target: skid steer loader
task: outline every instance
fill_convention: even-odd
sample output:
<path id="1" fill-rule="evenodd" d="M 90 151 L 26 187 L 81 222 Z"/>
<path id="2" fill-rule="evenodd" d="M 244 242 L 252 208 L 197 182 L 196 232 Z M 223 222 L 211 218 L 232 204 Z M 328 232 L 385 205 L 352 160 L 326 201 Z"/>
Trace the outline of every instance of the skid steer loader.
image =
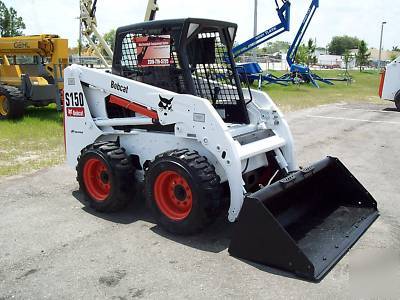
<path id="1" fill-rule="evenodd" d="M 65 69 L 65 129 L 67 160 L 69 164 L 77 169 L 77 179 L 89 205 L 99 211 L 108 212 L 121 209 L 127 202 L 139 197 L 133 188 L 141 183 L 149 206 L 157 223 L 168 231 L 177 234 L 193 234 L 205 228 L 222 212 L 224 197 L 229 199 L 228 220 L 236 223 L 229 251 L 231 255 L 282 269 L 311 280 L 320 280 L 378 217 L 377 205 L 374 199 L 337 158 L 329 157 L 309 167 L 299 170 L 294 153 L 293 139 L 287 123 L 279 110 L 267 94 L 241 86 L 232 53 L 237 24 L 219 21 L 189 18 L 185 19 L 146 22 L 119 28 L 117 32 L 112 71 L 108 72 L 73 65 Z M 230 60 L 224 59 L 227 52 Z"/>

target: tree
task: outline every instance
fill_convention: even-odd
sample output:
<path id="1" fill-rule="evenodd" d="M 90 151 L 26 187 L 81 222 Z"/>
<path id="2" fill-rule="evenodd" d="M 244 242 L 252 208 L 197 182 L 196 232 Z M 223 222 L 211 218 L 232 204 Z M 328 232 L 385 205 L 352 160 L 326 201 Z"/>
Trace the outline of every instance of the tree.
<path id="1" fill-rule="evenodd" d="M 26 27 L 24 22 L 23 21 L 22 17 L 19 17 L 16 10 L 13 7 L 7 8 L 5 4 L 1 1 L 0 2 L 0 33 L 2 37 L 7 37 L 18 36 L 23 34 L 23 29 L 27 28 Z"/>
<path id="2" fill-rule="evenodd" d="M 400 47 L 398 46 L 393 46 L 392 51 L 399 52 L 400 52 Z"/>
<path id="3" fill-rule="evenodd" d="M 330 54 L 337 55 L 343 55 L 345 51 L 345 50 L 349 50 L 358 48 L 360 41 L 358 38 L 354 37 L 350 37 L 346 35 L 344 36 L 335 36 L 329 44 L 328 47 L 328 51 Z"/>
<path id="4" fill-rule="evenodd" d="M 103 37 L 106 42 L 112 50 L 113 51 L 114 51 L 115 41 L 116 31 L 117 30 L 113 29 L 103 35 Z"/>
<path id="5" fill-rule="evenodd" d="M 358 47 L 358 51 L 356 55 L 356 60 L 361 72 L 362 72 L 363 67 L 367 65 L 368 63 L 369 58 L 371 54 L 368 50 L 367 43 L 363 40 L 361 40 Z"/>
<path id="6" fill-rule="evenodd" d="M 307 64 L 308 56 L 308 48 L 303 44 L 301 44 L 298 49 L 295 59 L 295 63 L 300 64 Z"/>
<path id="7" fill-rule="evenodd" d="M 290 46 L 291 45 L 287 42 L 283 41 L 275 41 L 273 42 L 268 42 L 265 47 L 261 49 L 262 53 L 267 54 L 273 54 L 277 52 L 287 52 Z"/>
<path id="8" fill-rule="evenodd" d="M 389 59 L 391 60 L 389 61 L 394 61 L 396 58 L 400 56 L 400 52 L 394 51 L 396 52 L 393 52 L 391 53 Z"/>
<path id="9" fill-rule="evenodd" d="M 346 72 L 349 68 L 349 65 L 352 60 L 353 60 L 354 56 L 348 49 L 346 49 L 343 55 L 343 60 L 345 64 L 345 66 Z"/>
<path id="10" fill-rule="evenodd" d="M 310 66 L 312 64 L 316 64 L 317 62 L 317 58 L 315 55 L 316 45 L 312 39 L 311 38 L 308 40 L 307 47 L 307 58 L 306 62 L 307 66 Z"/>

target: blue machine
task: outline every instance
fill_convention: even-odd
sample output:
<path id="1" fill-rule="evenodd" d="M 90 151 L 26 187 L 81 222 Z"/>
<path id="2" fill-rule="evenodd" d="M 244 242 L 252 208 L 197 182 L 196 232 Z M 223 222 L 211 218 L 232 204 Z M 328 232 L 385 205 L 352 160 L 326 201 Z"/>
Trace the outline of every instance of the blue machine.
<path id="1" fill-rule="evenodd" d="M 278 0 L 275 1 L 277 7 L 277 11 L 280 21 L 280 23 L 270 28 L 245 42 L 233 48 L 233 53 L 235 58 L 249 51 L 279 35 L 290 30 L 290 7 L 291 3 L 287 0 L 282 0 L 283 4 L 279 7 Z M 255 62 L 248 63 L 241 63 L 237 64 L 238 68 L 238 72 L 240 77 L 243 82 L 247 80 L 252 84 L 255 80 L 259 80 L 259 88 L 261 88 L 262 82 L 265 81 L 269 83 L 274 83 L 286 85 L 285 82 L 288 80 L 283 80 L 271 74 L 263 75 L 263 71 L 259 64 Z"/>
<path id="2" fill-rule="evenodd" d="M 319 81 L 330 85 L 334 84 L 330 81 L 348 81 L 348 78 L 323 78 L 312 72 L 309 67 L 301 64 L 295 64 L 295 58 L 299 47 L 309 26 L 312 19 L 316 11 L 319 7 L 319 0 L 313 0 L 299 29 L 293 42 L 287 53 L 287 62 L 290 67 L 290 73 L 284 75 L 279 79 L 287 82 L 300 83 L 312 83 L 315 87 L 319 88 L 317 81 Z"/>
<path id="3" fill-rule="evenodd" d="M 312 73 L 308 66 L 303 65 L 299 64 L 295 64 L 295 58 L 299 47 L 309 26 L 312 19 L 316 11 L 319 6 L 319 0 L 313 0 L 298 31 L 295 38 L 288 51 L 286 59 L 288 64 L 290 68 L 290 73 L 284 75 L 280 78 L 281 80 L 290 81 L 294 83 L 298 81 L 301 82 L 309 83 L 311 82 L 314 86 L 319 87 L 317 80 L 324 82 L 328 84 L 333 84 L 333 83 L 320 77 L 317 75 Z"/>

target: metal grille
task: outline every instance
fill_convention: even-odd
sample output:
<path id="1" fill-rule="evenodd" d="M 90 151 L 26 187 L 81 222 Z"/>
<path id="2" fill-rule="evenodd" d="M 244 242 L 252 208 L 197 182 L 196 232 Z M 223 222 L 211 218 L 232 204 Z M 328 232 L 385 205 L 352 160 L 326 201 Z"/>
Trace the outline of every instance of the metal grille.
<path id="1" fill-rule="evenodd" d="M 140 34 L 128 33 L 124 38 L 122 42 L 122 54 L 121 58 L 122 76 L 145 83 L 178 93 L 186 93 L 186 90 L 183 77 L 183 73 L 179 63 L 173 39 L 171 36 L 171 49 L 170 66 L 161 66 L 143 67 L 138 65 L 138 52 L 136 43 L 134 40 L 138 37 L 144 37 Z"/>
<path id="2" fill-rule="evenodd" d="M 237 87 L 240 83 L 236 82 L 232 65 L 227 62 L 227 47 L 222 43 L 220 35 L 218 31 L 212 32 L 201 32 L 188 44 L 187 49 L 189 65 L 188 73 L 193 81 L 194 91 L 189 89 L 184 79 L 184 71 L 179 62 L 178 54 L 176 50 L 173 35 L 170 36 L 171 57 L 169 66 L 156 66 L 146 67 L 140 66 L 138 55 L 138 48 L 134 38 L 147 37 L 157 37 L 157 35 L 150 35 L 138 34 L 133 32 L 126 34 L 122 41 L 121 58 L 122 76 L 181 94 L 194 94 L 198 96 L 209 100 L 217 108 L 237 105 L 240 100 L 239 92 Z"/>
<path id="3" fill-rule="evenodd" d="M 219 32 L 198 33 L 198 40 L 204 39 L 208 39 L 210 43 L 213 40 L 215 52 L 215 58 L 212 63 L 193 64 L 190 66 L 194 77 L 196 93 L 200 97 L 208 99 L 215 105 L 235 105 L 240 98 L 234 76 L 234 72 L 231 65 L 226 62 L 227 47 L 221 42 Z M 205 51 L 205 49 L 196 49 L 196 51 Z"/>

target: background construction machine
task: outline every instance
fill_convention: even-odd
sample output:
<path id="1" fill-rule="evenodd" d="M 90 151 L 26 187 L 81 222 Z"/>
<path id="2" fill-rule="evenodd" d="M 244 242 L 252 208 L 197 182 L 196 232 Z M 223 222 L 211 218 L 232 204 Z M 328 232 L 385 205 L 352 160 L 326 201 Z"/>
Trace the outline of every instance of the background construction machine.
<path id="1" fill-rule="evenodd" d="M 97 26 L 96 14 L 97 6 L 97 0 L 80 0 L 80 27 L 81 33 L 86 39 L 90 46 L 106 68 L 110 68 L 110 62 L 112 61 L 113 53 L 111 49 L 103 37 L 98 31 Z M 100 45 L 96 44 L 93 40 L 98 40 Z"/>
<path id="2" fill-rule="evenodd" d="M 311 0 L 310 5 L 299 28 L 293 41 L 290 46 L 286 56 L 286 60 L 290 68 L 288 73 L 278 78 L 275 78 L 275 83 L 289 82 L 297 84 L 304 83 L 311 83 L 315 87 L 319 88 L 318 81 L 329 85 L 333 85 L 333 81 L 345 81 L 351 84 L 351 78 L 347 72 L 343 78 L 323 78 L 311 71 L 310 67 L 302 64 L 295 64 L 297 54 L 300 46 L 311 22 L 316 12 L 320 5 L 319 0 Z"/>
<path id="3" fill-rule="evenodd" d="M 281 6 L 277 0 L 275 0 L 276 9 L 280 22 L 259 34 L 240 44 L 233 48 L 234 58 L 253 50 L 262 44 L 267 42 L 283 33 L 284 33 L 290 30 L 290 9 L 291 3 L 287 0 L 281 0 Z M 279 84 L 284 85 L 285 80 L 282 81 L 277 77 L 272 74 L 268 74 L 264 75 L 261 66 L 256 62 L 237 63 L 238 71 L 242 82 L 248 80 L 251 85 L 256 80 L 258 80 L 258 88 L 261 89 L 263 82 Z M 257 27 L 255 21 L 255 32 Z"/>
<path id="4" fill-rule="evenodd" d="M 338 159 L 329 157 L 307 168 L 299 170 L 294 151 L 294 142 L 288 125 L 279 109 L 266 93 L 242 87 L 232 51 L 237 29 L 237 24 L 220 21 L 188 18 L 175 20 L 153 21 L 122 27 L 117 30 L 112 72 L 73 65 L 65 70 L 65 135 L 67 162 L 77 170 L 78 182 L 88 204 L 98 211 L 107 212 L 119 210 L 140 194 L 132 191 L 136 181 L 144 188 L 147 201 L 156 222 L 166 230 L 179 234 L 191 234 L 202 230 L 220 215 L 225 207 L 223 199 L 229 199 L 228 220 L 237 224 L 229 249 L 231 255 L 290 271 L 311 280 L 320 280 L 370 226 L 378 216 L 376 201 Z"/>
<path id="5" fill-rule="evenodd" d="M 380 85 L 379 92 L 379 96 L 383 99 L 391 101 L 395 101 L 394 102 L 398 111 L 400 111 L 400 57 L 399 57 L 385 67 L 387 68 L 382 72 Z"/>
<path id="6" fill-rule="evenodd" d="M 159 9 L 159 7 L 157 3 L 157 0 L 149 0 L 148 3 L 145 15 L 144 21 L 148 21 L 155 20 L 156 14 Z"/>
<path id="7" fill-rule="evenodd" d="M 51 103 L 56 103 L 59 110 L 61 110 L 61 94 L 63 87 L 63 70 L 68 64 L 68 41 L 56 35 L 44 34 L 39 35 L 12 37 L 4 37 L 0 38 L 0 53 L 1 57 L 0 74 L 0 119 L 12 119 L 22 117 L 26 106 L 32 105 L 37 106 L 46 106 Z"/>
<path id="8" fill-rule="evenodd" d="M 83 35 L 96 55 L 101 61 L 106 68 L 110 68 L 110 64 L 112 60 L 113 55 L 113 51 L 107 43 L 102 35 L 98 32 L 97 25 L 96 13 L 97 7 L 97 0 L 80 0 L 80 27 L 81 33 L 79 38 L 81 41 L 81 37 Z M 148 0 L 148 3 L 144 19 L 145 21 L 154 20 L 156 13 L 159 9 L 157 4 L 157 0 Z M 100 43 L 94 43 L 95 39 Z"/>

